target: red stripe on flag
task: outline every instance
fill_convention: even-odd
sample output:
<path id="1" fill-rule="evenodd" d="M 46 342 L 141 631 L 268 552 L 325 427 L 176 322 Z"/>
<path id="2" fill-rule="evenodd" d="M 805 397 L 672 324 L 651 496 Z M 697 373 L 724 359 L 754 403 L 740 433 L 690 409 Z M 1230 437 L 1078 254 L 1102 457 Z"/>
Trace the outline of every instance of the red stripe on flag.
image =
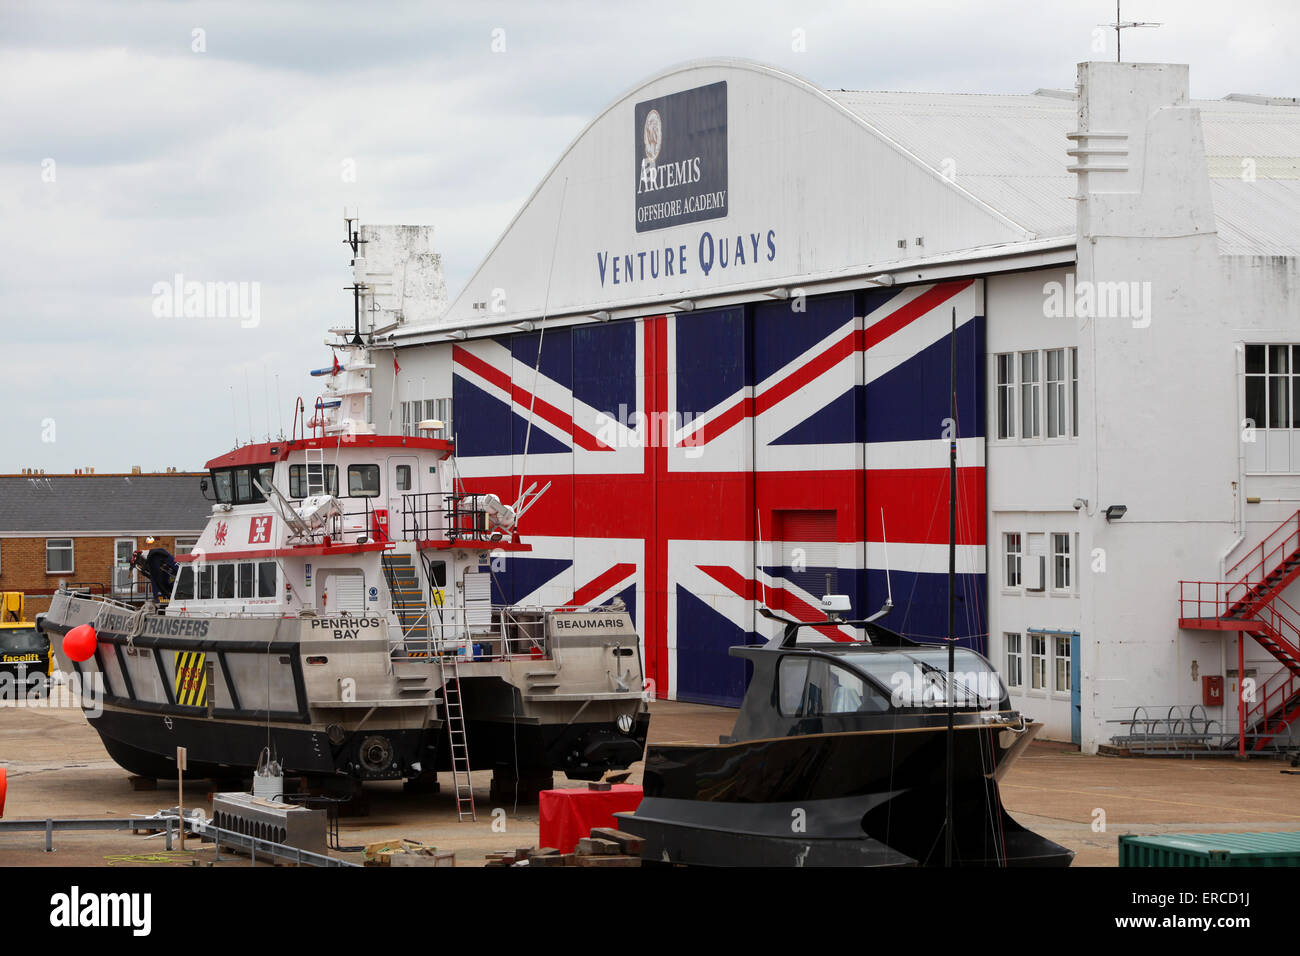
<path id="1" fill-rule="evenodd" d="M 577 590 L 571 601 L 561 607 L 565 608 L 586 606 L 594 599 L 600 595 L 636 572 L 637 565 L 624 563 L 616 565 L 598 576 Z"/>
<path id="2" fill-rule="evenodd" d="M 868 349 L 944 303 L 971 285 L 974 279 L 937 285 L 866 329 L 851 332 L 754 398 L 744 398 L 679 442 L 682 447 L 706 444 L 746 418 L 765 412 L 803 388 L 854 352 Z"/>
<path id="3" fill-rule="evenodd" d="M 746 578 L 729 566 L 697 566 L 704 572 L 737 595 L 747 600 L 755 600 L 755 595 L 760 587 L 760 583 Z M 776 609 L 789 611 L 797 620 L 810 622 L 824 619 L 826 615 L 820 610 L 785 590 L 768 587 L 765 602 L 771 608 L 773 597 L 779 594 L 783 597 L 782 607 Z M 823 626 L 814 629 L 831 639 L 840 642 L 850 642 L 854 640 L 834 626 Z"/>
<path id="4" fill-rule="evenodd" d="M 611 447 L 574 423 L 573 419 L 562 410 L 513 383 L 509 376 L 460 346 L 453 346 L 453 361 L 474 373 L 510 395 L 515 404 L 525 408 L 529 407 L 540 417 L 570 435 L 579 446 L 588 451 L 613 451 Z"/>

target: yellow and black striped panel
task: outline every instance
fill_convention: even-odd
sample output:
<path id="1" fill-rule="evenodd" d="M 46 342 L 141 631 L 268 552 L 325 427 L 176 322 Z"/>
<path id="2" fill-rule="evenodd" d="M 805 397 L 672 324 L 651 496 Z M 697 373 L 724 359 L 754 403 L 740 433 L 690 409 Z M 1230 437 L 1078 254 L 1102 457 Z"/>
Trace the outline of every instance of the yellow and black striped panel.
<path id="1" fill-rule="evenodd" d="M 206 654 L 198 652 L 178 652 L 174 653 L 175 663 L 175 697 L 178 704 L 186 706 L 206 707 L 208 690 L 205 663 Z"/>
<path id="2" fill-rule="evenodd" d="M 431 601 L 432 605 L 439 608 L 444 607 L 444 591 L 440 588 L 434 588 L 431 592 Z"/>

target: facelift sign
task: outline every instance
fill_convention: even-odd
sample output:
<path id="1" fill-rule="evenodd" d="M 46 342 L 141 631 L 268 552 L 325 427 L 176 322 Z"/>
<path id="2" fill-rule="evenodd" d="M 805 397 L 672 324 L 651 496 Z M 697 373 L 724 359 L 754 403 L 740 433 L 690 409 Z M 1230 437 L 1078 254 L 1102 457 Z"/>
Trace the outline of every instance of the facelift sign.
<path id="1" fill-rule="evenodd" d="M 727 85 L 724 81 L 642 102 L 635 105 L 635 202 L 636 232 L 643 232 L 724 217 L 728 211 L 727 142 Z"/>

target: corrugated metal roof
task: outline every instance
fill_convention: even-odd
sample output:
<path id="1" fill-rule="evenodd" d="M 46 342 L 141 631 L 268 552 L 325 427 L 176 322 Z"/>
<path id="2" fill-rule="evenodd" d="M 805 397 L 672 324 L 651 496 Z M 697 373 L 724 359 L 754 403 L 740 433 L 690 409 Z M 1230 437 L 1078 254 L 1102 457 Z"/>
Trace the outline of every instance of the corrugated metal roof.
<path id="1" fill-rule="evenodd" d="M 1033 233 L 1044 237 L 1073 234 L 1076 228 L 1075 177 L 1067 171 L 1071 143 L 1065 136 L 1077 128 L 1076 101 L 1050 92 L 1021 95 L 948 94 L 829 90 L 827 94 L 877 131 L 942 175 L 948 170 L 956 184 Z M 1200 109 L 1222 255 L 1300 255 L 1300 107 L 1225 100 L 1191 101 Z"/>
<path id="2" fill-rule="evenodd" d="M 0 476 L 0 534 L 87 533 L 201 531 L 210 515 L 212 502 L 204 499 L 199 485 L 200 477 L 193 474 L 162 475 L 74 476 Z"/>

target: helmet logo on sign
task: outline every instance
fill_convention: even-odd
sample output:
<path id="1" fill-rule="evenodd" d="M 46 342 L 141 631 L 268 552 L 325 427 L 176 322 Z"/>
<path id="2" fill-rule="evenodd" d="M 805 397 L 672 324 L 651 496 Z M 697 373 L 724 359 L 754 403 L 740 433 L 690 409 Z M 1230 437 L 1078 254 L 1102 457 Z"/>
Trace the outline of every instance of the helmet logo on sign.
<path id="1" fill-rule="evenodd" d="M 657 110 L 651 110 L 645 118 L 643 129 L 643 141 L 646 160 L 653 164 L 657 159 L 661 151 L 663 134 L 661 117 Z"/>

